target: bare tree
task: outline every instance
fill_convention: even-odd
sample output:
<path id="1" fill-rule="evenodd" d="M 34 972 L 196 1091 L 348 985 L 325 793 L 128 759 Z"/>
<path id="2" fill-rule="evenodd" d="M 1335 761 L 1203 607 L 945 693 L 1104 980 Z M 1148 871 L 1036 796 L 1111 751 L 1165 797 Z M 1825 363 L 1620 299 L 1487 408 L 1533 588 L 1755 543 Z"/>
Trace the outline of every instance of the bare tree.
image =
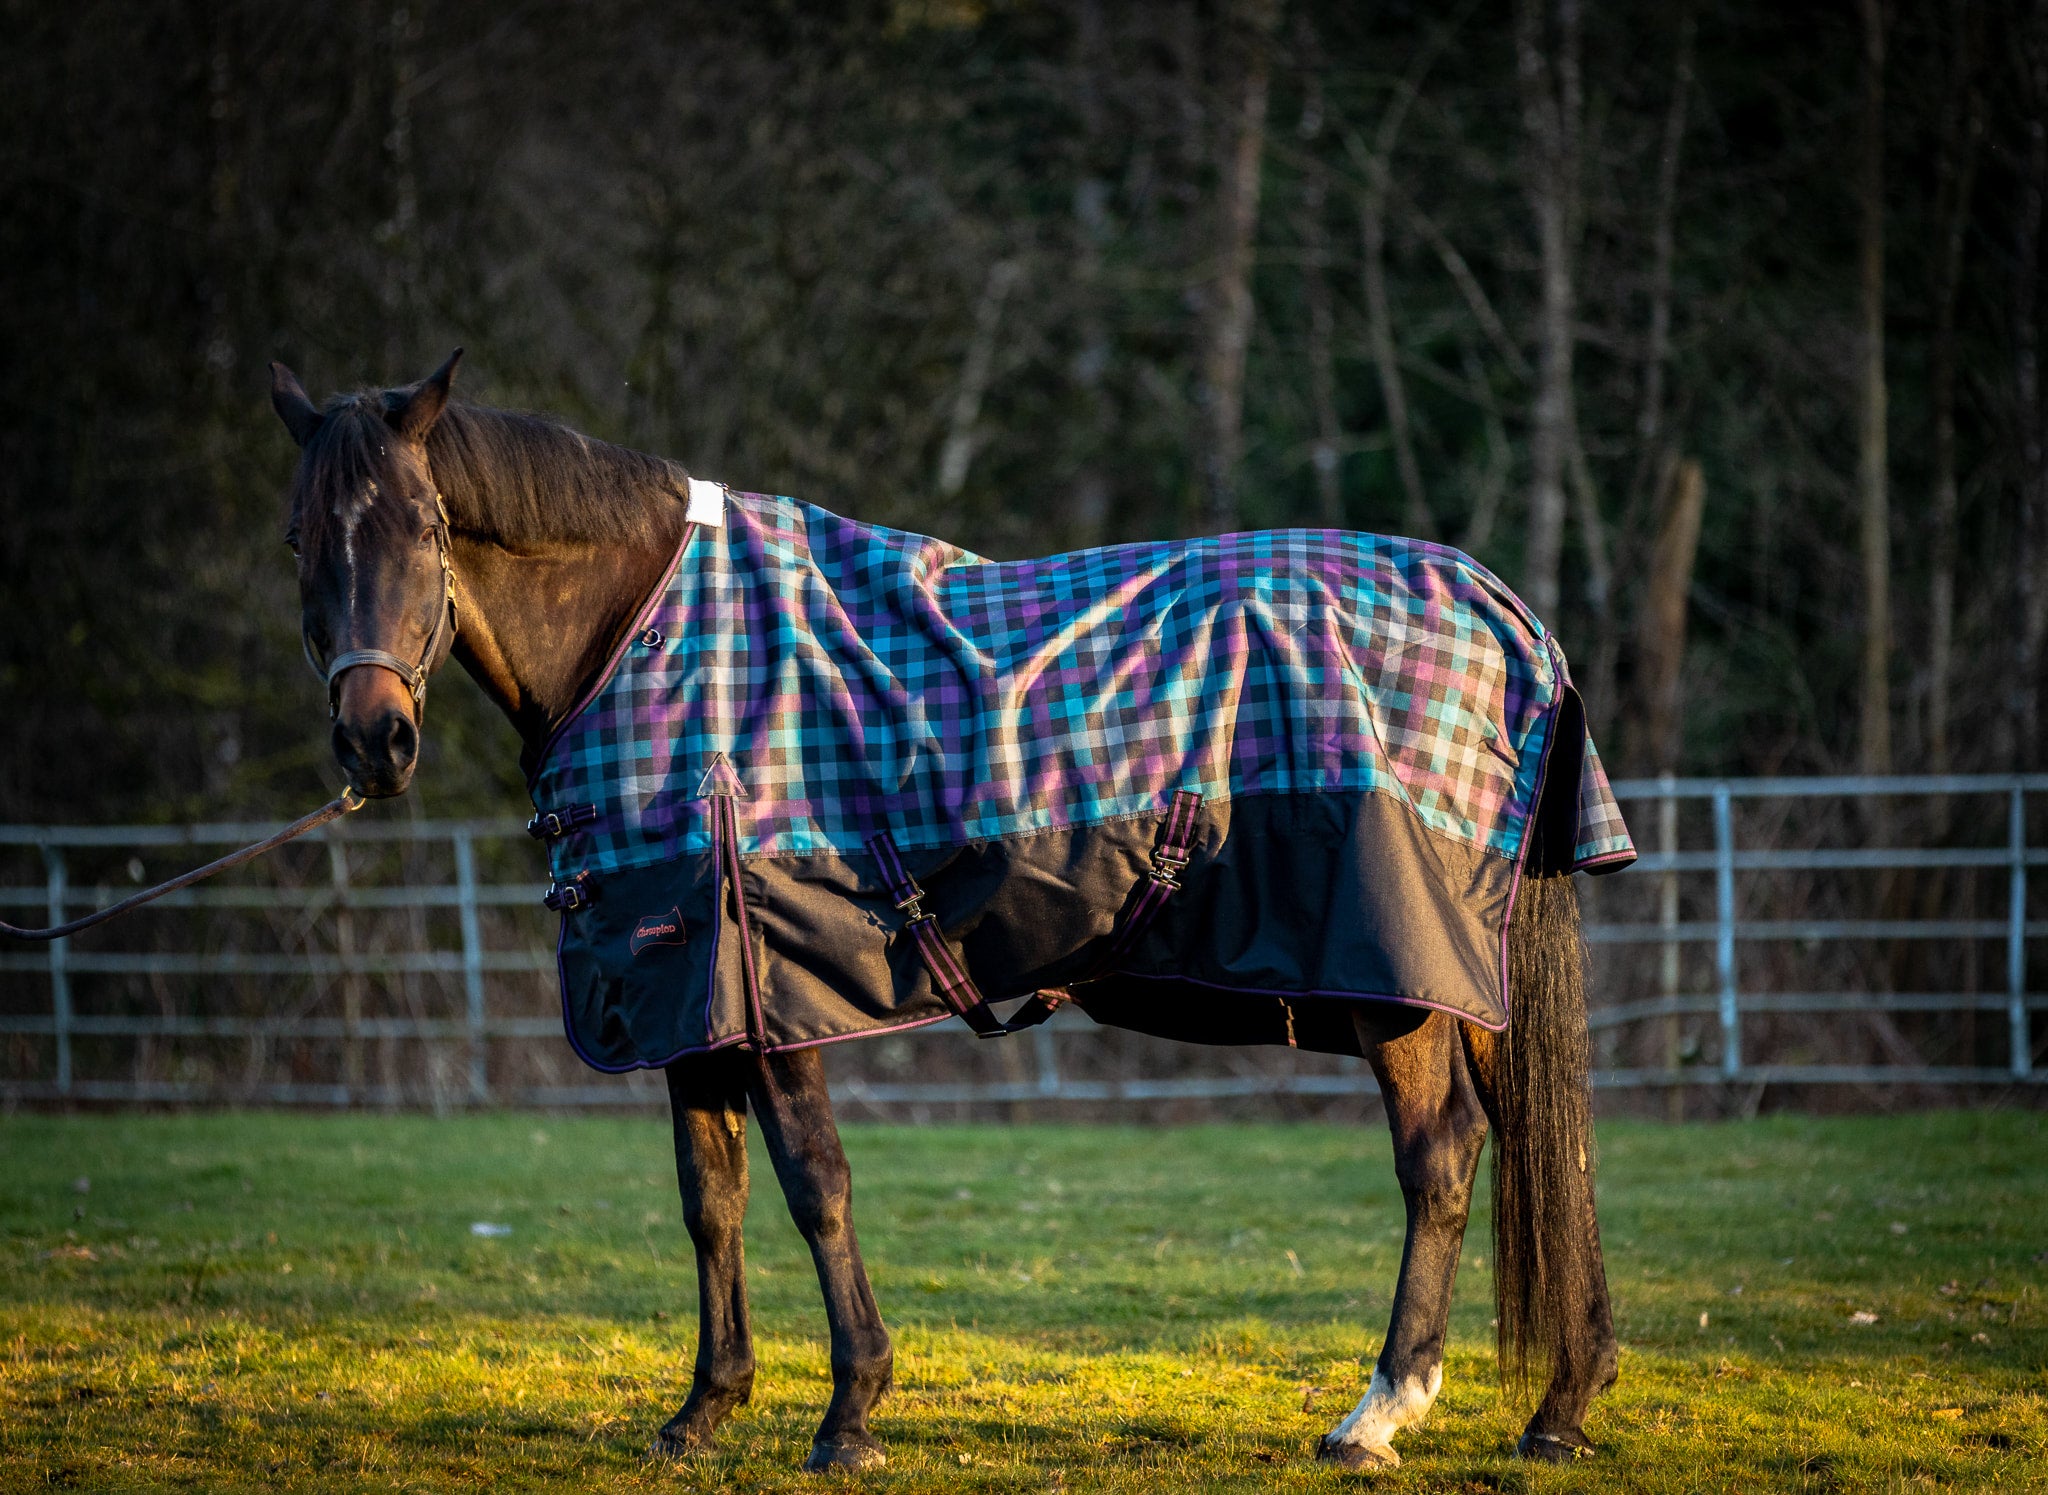
<path id="1" fill-rule="evenodd" d="M 2014 363 L 2015 430 L 2018 437 L 2020 508 L 2014 551 L 2014 586 L 2020 621 L 2012 699 L 2018 767 L 2030 771 L 2040 763 L 2040 671 L 2044 630 L 2048 632 L 2048 591 L 2038 573 L 2048 521 L 2048 444 L 2044 444 L 2039 361 L 2039 288 L 2044 195 L 2048 195 L 2048 0 L 2035 0 L 2016 53 L 2024 102 L 2025 153 L 2019 167 L 2013 246 L 2015 273 L 2011 319 Z"/>
<path id="2" fill-rule="evenodd" d="M 1574 445 L 1575 410 L 1572 390 L 1576 303 L 1573 262 L 1579 207 L 1583 97 L 1581 74 L 1582 24 L 1578 0 L 1518 0 L 1514 28 L 1518 78 L 1528 154 L 1526 188 L 1537 232 L 1540 267 L 1537 381 L 1532 411 L 1530 497 L 1523 584 L 1537 614 L 1554 617 L 1560 601 L 1559 577 L 1566 510 L 1565 473 Z"/>
<path id="3" fill-rule="evenodd" d="M 1952 0 L 1946 29 L 1950 46 L 1944 71 L 1937 160 L 1936 220 L 1939 240 L 1930 376 L 1933 476 L 1926 762 L 1933 772 L 1947 772 L 1952 765 L 1951 724 L 1956 581 L 1960 515 L 1956 452 L 1957 314 L 1984 101 L 1976 80 L 1980 7 L 1972 0 Z"/>
<path id="4" fill-rule="evenodd" d="M 1070 540 L 1083 547 L 1100 543 L 1109 510 L 1110 482 L 1100 459 L 1114 420 L 1105 384 L 1111 353 L 1110 332 L 1100 303 L 1103 245 L 1108 236 L 1109 185 L 1099 173 L 1098 156 L 1106 131 L 1103 85 L 1107 40 L 1102 0 L 1077 0 L 1071 65 L 1082 140 L 1083 161 L 1074 186 L 1071 213 L 1080 346 L 1071 368 L 1082 406 L 1084 450 L 1070 486 L 1068 500 Z"/>
<path id="5" fill-rule="evenodd" d="M 1890 689 L 1890 560 L 1888 491 L 1887 392 L 1884 345 L 1885 250 L 1884 195 L 1884 81 L 1886 14 L 1883 0 L 1859 0 L 1863 33 L 1859 168 L 1860 223 L 1859 248 L 1858 449 L 1857 487 L 1863 592 L 1863 640 L 1860 697 L 1859 763 L 1864 773 L 1887 774 L 1892 765 Z"/>
<path id="6" fill-rule="evenodd" d="M 1019 266 L 1014 260 L 1002 259 L 991 263 L 976 305 L 974 325 L 951 407 L 935 483 L 941 495 L 950 499 L 961 491 L 980 436 L 977 429 L 982 402 L 991 379 L 1003 304 L 1019 275 Z"/>
<path id="7" fill-rule="evenodd" d="M 1254 306 L 1251 284 L 1271 69 L 1271 34 L 1277 15 L 1277 0 L 1237 0 L 1228 19 L 1229 48 L 1239 59 L 1233 127 L 1224 135 L 1217 198 L 1219 235 L 1203 299 L 1203 331 L 1200 364 L 1202 404 L 1206 427 L 1204 475 L 1209 526 L 1219 530 L 1235 529 L 1239 521 L 1237 482 L 1243 451 L 1243 386 Z"/>
<path id="8" fill-rule="evenodd" d="M 1347 134 L 1347 145 L 1365 180 L 1358 196 L 1362 254 L 1362 286 L 1367 313 L 1368 337 L 1387 420 L 1388 434 L 1403 495 L 1403 527 L 1410 536 L 1433 537 L 1437 530 L 1415 454 L 1405 383 L 1402 374 L 1385 279 L 1387 212 L 1392 182 L 1391 161 L 1403 127 L 1419 95 L 1423 80 L 1470 10 L 1469 6 L 1453 21 L 1437 29 L 1399 84 L 1381 119 L 1369 149 L 1354 133 Z"/>
<path id="9" fill-rule="evenodd" d="M 1682 758 L 1683 669 L 1689 596 L 1705 502 L 1705 480 L 1699 461 L 1673 458 L 1666 463 L 1660 489 L 1660 517 L 1650 559 L 1637 629 L 1637 678 L 1642 742 L 1635 755 L 1641 769 L 1675 774 Z"/>
<path id="10" fill-rule="evenodd" d="M 1675 223 L 1680 166 L 1692 87 L 1696 21 L 1689 5 L 1680 20 L 1670 97 L 1667 104 L 1658 157 L 1648 312 L 1642 363 L 1641 399 L 1636 420 L 1636 463 L 1628 499 L 1629 521 L 1625 527 L 1633 529 L 1634 512 L 1647 500 L 1650 481 L 1659 468 L 1665 410 L 1665 385 L 1669 358 L 1676 241 Z"/>
<path id="11" fill-rule="evenodd" d="M 1296 47 L 1305 103 L 1296 132 L 1306 147 L 1301 170 L 1298 231 L 1303 247 L 1302 277 L 1307 318 L 1307 353 L 1311 409 L 1316 429 L 1310 456 L 1317 486 L 1319 518 L 1326 527 L 1337 528 L 1343 525 L 1340 463 L 1341 425 L 1337 407 L 1335 355 L 1335 314 L 1329 279 L 1331 255 L 1326 215 L 1331 172 L 1312 148 L 1324 133 L 1327 120 L 1321 74 L 1326 66 L 1311 22 L 1303 17 L 1296 26 Z"/>

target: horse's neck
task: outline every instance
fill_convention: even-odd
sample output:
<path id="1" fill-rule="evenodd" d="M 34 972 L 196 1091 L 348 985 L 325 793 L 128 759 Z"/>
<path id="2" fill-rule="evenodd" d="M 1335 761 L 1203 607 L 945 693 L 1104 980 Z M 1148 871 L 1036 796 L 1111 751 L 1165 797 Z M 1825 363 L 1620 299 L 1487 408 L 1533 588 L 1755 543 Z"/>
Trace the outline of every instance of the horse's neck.
<path id="1" fill-rule="evenodd" d="M 632 545 L 555 544 L 514 549 L 474 535 L 457 535 L 452 550 L 459 598 L 456 658 L 507 716 L 523 741 L 522 765 L 530 774 L 543 747 L 584 696 L 617 648 L 647 595 L 660 582 L 679 536 L 679 531 L 659 541 Z"/>

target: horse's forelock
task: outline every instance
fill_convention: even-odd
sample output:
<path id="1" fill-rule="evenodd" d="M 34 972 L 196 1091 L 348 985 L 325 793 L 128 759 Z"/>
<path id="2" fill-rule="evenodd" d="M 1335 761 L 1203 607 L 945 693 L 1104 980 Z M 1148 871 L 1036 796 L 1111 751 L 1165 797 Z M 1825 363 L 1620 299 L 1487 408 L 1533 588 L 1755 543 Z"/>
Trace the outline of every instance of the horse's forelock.
<path id="1" fill-rule="evenodd" d="M 303 540 L 317 540 L 328 527 L 343 522 L 401 525 L 409 529 L 433 514 L 431 494 L 410 495 L 398 479 L 397 438 L 383 418 L 383 396 L 380 391 L 336 397 L 322 410 L 322 422 L 306 445 L 291 491 L 292 521 Z M 390 500 L 380 505 L 373 500 L 381 497 Z"/>

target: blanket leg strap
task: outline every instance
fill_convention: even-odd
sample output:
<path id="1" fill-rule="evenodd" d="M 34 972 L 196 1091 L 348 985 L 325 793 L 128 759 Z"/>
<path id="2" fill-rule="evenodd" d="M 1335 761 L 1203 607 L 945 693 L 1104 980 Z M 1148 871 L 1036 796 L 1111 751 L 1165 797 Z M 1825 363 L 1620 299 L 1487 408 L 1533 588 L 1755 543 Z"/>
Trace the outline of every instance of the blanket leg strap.
<path id="1" fill-rule="evenodd" d="M 896 907 L 904 913 L 936 992 L 982 1038 L 997 1038 L 1034 1027 L 1047 1021 L 1068 997 L 1066 990 L 1034 993 L 1006 1022 L 997 1017 L 945 939 L 936 919 L 923 908 L 924 892 L 908 872 L 890 833 L 884 829 L 867 838 L 866 845 L 881 869 Z M 1083 980 L 1096 980 L 1119 965 L 1179 885 L 1178 877 L 1190 859 L 1200 795 L 1181 790 L 1175 796 L 1153 852 L 1147 882 L 1128 918 L 1119 927 L 1102 959 Z"/>
<path id="2" fill-rule="evenodd" d="M 1013 1029 L 996 1016 L 945 939 L 936 919 L 923 906 L 924 893 L 904 866 L 892 836 L 884 829 L 867 838 L 866 844 L 879 865 L 896 907 L 906 915 L 908 931 L 912 934 L 935 991 L 982 1038 L 1002 1037 Z"/>
<path id="3" fill-rule="evenodd" d="M 1119 966 L 1180 885 L 1178 879 L 1191 857 L 1197 813 L 1202 802 L 1200 795 L 1189 791 L 1178 791 L 1174 798 L 1152 854 L 1149 874 L 1135 906 L 1114 935 L 1107 951 L 1085 980 L 1097 980 Z"/>

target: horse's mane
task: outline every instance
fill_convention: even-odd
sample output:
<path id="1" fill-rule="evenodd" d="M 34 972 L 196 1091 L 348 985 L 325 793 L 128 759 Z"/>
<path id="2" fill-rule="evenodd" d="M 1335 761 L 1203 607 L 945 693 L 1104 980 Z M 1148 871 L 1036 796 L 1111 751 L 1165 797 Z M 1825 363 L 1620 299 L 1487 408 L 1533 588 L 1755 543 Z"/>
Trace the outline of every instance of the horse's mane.
<path id="1" fill-rule="evenodd" d="M 586 436 L 549 417 L 451 402 L 427 437 L 427 459 L 455 527 L 513 546 L 565 542 L 603 544 L 670 541 L 681 524 L 687 475 L 676 463 Z M 309 448 L 320 458 L 301 469 L 313 488 L 334 492 L 306 492 L 307 508 L 324 513 L 334 500 L 355 493 L 377 469 L 377 455 L 391 436 L 384 419 L 387 395 L 373 391 L 344 396 L 329 403 Z"/>
<path id="2" fill-rule="evenodd" d="M 507 544 L 554 542 L 628 543 L 670 539 L 681 524 L 687 477 L 676 463 L 586 436 L 547 416 L 451 403 L 427 437 L 428 460 L 457 527 L 486 533 Z"/>

